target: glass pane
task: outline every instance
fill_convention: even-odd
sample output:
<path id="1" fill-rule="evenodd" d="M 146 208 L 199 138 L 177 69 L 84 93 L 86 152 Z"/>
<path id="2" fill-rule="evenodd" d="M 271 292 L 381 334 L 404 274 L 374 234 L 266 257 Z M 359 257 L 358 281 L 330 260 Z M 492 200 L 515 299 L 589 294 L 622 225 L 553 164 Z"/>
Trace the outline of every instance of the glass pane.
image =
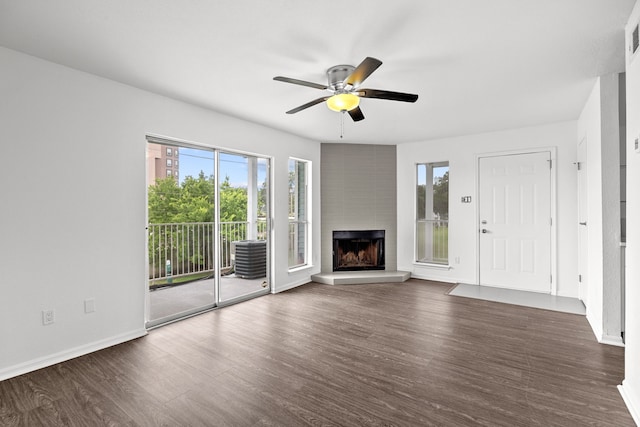
<path id="1" fill-rule="evenodd" d="M 446 166 L 433 167 L 433 219 L 443 219 L 448 220 L 449 177 L 449 168 L 447 164 Z"/>
<path id="2" fill-rule="evenodd" d="M 449 168 L 448 163 L 430 163 L 428 164 L 418 164 L 416 169 L 417 177 L 416 202 L 416 258 L 418 262 L 423 262 L 448 264 L 448 232 Z"/>
<path id="3" fill-rule="evenodd" d="M 163 170 L 170 160 L 162 161 L 162 156 L 176 151 L 170 146 L 148 143 L 147 169 L 149 173 L 148 202 L 148 240 L 150 305 L 149 324 L 155 324 L 171 320 L 214 305 L 214 232 L 213 221 L 215 188 L 213 179 L 214 171 L 213 151 L 184 148 L 180 150 L 181 170 Z"/>
<path id="4" fill-rule="evenodd" d="M 426 187 L 426 165 L 422 164 L 417 164 L 417 186 L 416 199 L 417 215 L 417 219 L 425 219 Z"/>
<path id="5" fill-rule="evenodd" d="M 302 222 L 289 222 L 289 267 L 301 266 L 306 264 L 306 252 L 307 228 L 307 224 Z"/>
<path id="6" fill-rule="evenodd" d="M 269 285 L 267 278 L 268 233 L 267 229 L 268 219 L 268 160 L 251 156 L 221 152 L 219 157 L 220 195 L 220 273 L 219 300 L 223 302 L 247 296 L 254 293 L 268 291 Z"/>
<path id="7" fill-rule="evenodd" d="M 307 251 L 307 233 L 308 225 L 307 220 L 308 216 L 307 212 L 308 208 L 307 197 L 307 162 L 291 159 L 289 161 L 289 250 L 288 255 L 289 267 L 296 267 L 306 265 L 308 256 Z"/>

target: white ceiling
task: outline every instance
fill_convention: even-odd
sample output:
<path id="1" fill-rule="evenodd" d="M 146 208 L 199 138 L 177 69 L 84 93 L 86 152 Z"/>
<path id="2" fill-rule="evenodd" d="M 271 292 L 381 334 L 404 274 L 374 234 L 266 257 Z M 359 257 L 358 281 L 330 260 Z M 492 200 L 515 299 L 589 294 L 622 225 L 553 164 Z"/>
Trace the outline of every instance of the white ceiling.
<path id="1" fill-rule="evenodd" d="M 101 76 L 318 141 L 392 144 L 577 119 L 597 76 L 624 69 L 624 25 L 636 0 L 359 0 L 345 1 L 275 0 L 0 0 L 0 45 Z M 420 94 L 416 104 L 364 98 L 360 105 L 367 119 L 357 123 L 344 116 L 344 140 L 340 140 L 341 113 L 332 112 L 321 104 L 290 116 L 284 112 L 327 93 L 316 89 L 271 80 L 278 75 L 326 84 L 326 68 L 340 64 L 358 65 L 367 55 L 383 60 L 383 65 L 367 79 L 363 87 Z"/>

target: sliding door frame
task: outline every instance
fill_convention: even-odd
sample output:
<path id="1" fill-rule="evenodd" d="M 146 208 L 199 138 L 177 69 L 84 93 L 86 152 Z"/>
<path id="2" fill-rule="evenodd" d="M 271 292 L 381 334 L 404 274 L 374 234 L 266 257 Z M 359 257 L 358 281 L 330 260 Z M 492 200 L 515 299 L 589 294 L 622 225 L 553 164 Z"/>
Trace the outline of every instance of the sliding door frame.
<path id="1" fill-rule="evenodd" d="M 146 329 L 151 329 L 209 311 L 268 294 L 272 292 L 273 285 L 272 264 L 273 237 L 272 220 L 273 216 L 272 207 L 273 192 L 271 187 L 273 180 L 273 157 L 234 149 L 211 145 L 169 137 L 151 134 L 146 135 L 147 144 L 152 143 L 174 146 L 178 148 L 188 148 L 211 151 L 214 157 L 214 179 L 215 183 L 214 198 L 214 278 L 213 301 L 209 304 L 159 319 L 150 320 L 150 305 L 149 274 L 147 226 L 145 228 L 145 253 L 147 257 L 145 261 L 145 303 L 144 312 Z M 220 234 L 220 153 L 254 157 L 258 159 L 265 159 L 267 163 L 266 180 L 266 203 L 267 219 L 266 223 L 267 243 L 266 280 L 268 285 L 265 289 L 221 302 L 220 295 L 220 271 L 221 265 Z M 146 182 L 145 199 L 146 210 L 145 208 L 146 224 L 148 224 L 148 182 Z M 145 176 L 147 176 L 147 166 L 145 162 Z"/>

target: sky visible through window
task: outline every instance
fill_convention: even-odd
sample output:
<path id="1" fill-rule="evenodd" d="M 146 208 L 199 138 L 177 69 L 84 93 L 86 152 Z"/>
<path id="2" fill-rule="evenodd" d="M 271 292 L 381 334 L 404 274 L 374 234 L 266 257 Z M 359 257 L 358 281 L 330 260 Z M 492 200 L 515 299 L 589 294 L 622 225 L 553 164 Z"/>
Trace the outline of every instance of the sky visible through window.
<path id="1" fill-rule="evenodd" d="M 186 176 L 198 177 L 202 170 L 207 177 L 213 174 L 214 168 L 214 154 L 212 151 L 181 147 L 179 148 L 179 166 L 180 182 L 182 182 Z M 239 155 L 224 153 L 220 153 L 221 180 L 224 180 L 225 176 L 229 176 L 229 182 L 232 187 L 246 187 L 248 169 L 246 157 Z M 266 169 L 264 160 L 260 159 L 258 165 L 258 182 L 261 183 L 266 179 Z"/>
<path id="2" fill-rule="evenodd" d="M 434 184 L 438 181 L 437 180 L 443 177 L 445 173 L 449 170 L 449 166 L 441 166 L 437 167 L 433 167 L 433 182 Z M 425 185 L 426 183 L 426 174 L 422 173 L 418 175 L 418 185 Z"/>

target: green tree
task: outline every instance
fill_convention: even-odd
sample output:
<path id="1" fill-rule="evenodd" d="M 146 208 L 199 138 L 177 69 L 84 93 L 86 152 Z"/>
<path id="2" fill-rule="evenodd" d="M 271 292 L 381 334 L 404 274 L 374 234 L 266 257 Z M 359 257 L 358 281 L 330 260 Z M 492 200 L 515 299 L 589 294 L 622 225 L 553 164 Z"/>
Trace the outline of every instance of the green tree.
<path id="1" fill-rule="evenodd" d="M 148 192 L 148 207 L 149 223 L 168 223 L 173 222 L 173 219 L 179 212 L 181 189 L 173 177 L 169 177 L 162 179 L 157 179 L 155 185 L 150 186 Z"/>
<path id="2" fill-rule="evenodd" d="M 247 211 L 248 197 L 246 188 L 236 187 L 231 187 L 229 180 L 229 176 L 226 176 L 220 187 L 220 222 L 247 221 Z"/>
<path id="3" fill-rule="evenodd" d="M 213 222 L 214 193 L 215 185 L 213 177 L 205 177 L 204 173 L 201 171 L 197 179 L 188 175 L 180 186 L 173 177 L 169 177 L 157 180 L 155 185 L 149 187 L 148 197 L 149 223 Z"/>
<path id="4" fill-rule="evenodd" d="M 448 219 L 449 189 L 449 173 L 447 170 L 442 177 L 435 177 L 432 190 L 433 192 L 433 212 L 425 212 L 427 189 L 426 185 L 421 184 L 416 187 L 417 219 L 432 219 L 433 214 L 439 215 L 439 218 L 444 220 Z"/>
<path id="5" fill-rule="evenodd" d="M 215 182 L 213 176 L 207 176 L 201 171 L 198 177 L 187 176 L 180 185 L 172 176 L 157 180 L 155 184 L 149 187 L 148 194 L 149 224 L 184 224 L 178 227 L 166 226 L 150 227 L 149 240 L 149 256 L 153 265 L 163 267 L 166 259 L 175 260 L 172 273 L 177 274 L 186 263 L 192 266 L 198 266 L 198 270 L 207 270 L 213 267 L 209 265 L 213 258 L 211 252 L 214 230 L 213 226 L 215 209 Z M 227 175 L 220 186 L 220 222 L 243 222 L 247 220 L 248 193 L 246 188 L 232 187 Z M 226 245 L 226 251 L 229 251 L 230 242 L 246 236 L 246 224 L 240 224 L 231 228 L 221 227 L 221 244 Z M 259 191 L 258 210 L 266 214 L 266 182 Z M 189 223 L 209 223 L 203 234 L 199 225 L 189 225 Z M 193 247 L 201 248 L 194 252 Z"/>
<path id="6" fill-rule="evenodd" d="M 207 178 L 201 170 L 198 178 L 196 179 L 191 176 L 187 176 L 182 183 L 177 212 L 172 222 L 213 222 L 214 214 L 214 198 L 215 184 L 212 176 Z"/>
<path id="7" fill-rule="evenodd" d="M 173 177 L 158 179 L 155 184 L 149 187 L 148 194 L 148 212 L 150 224 L 166 224 L 204 222 L 213 223 L 215 184 L 212 176 L 206 177 L 201 170 L 198 177 L 187 176 L 179 186 Z M 179 273 L 186 262 L 201 269 L 208 269 L 206 265 L 212 259 L 210 250 L 213 232 L 203 235 L 199 232 L 197 226 L 186 225 L 179 228 L 168 226 L 150 228 L 149 239 L 149 256 L 152 264 L 163 268 L 165 259 L 169 257 L 177 262 L 172 268 L 174 274 Z M 189 248 L 200 246 L 201 250 L 194 252 Z"/>
<path id="8" fill-rule="evenodd" d="M 444 220 L 448 219 L 449 189 L 449 170 L 441 177 L 436 179 L 433 186 L 433 193 L 434 213 L 439 215 L 440 218 Z"/>

